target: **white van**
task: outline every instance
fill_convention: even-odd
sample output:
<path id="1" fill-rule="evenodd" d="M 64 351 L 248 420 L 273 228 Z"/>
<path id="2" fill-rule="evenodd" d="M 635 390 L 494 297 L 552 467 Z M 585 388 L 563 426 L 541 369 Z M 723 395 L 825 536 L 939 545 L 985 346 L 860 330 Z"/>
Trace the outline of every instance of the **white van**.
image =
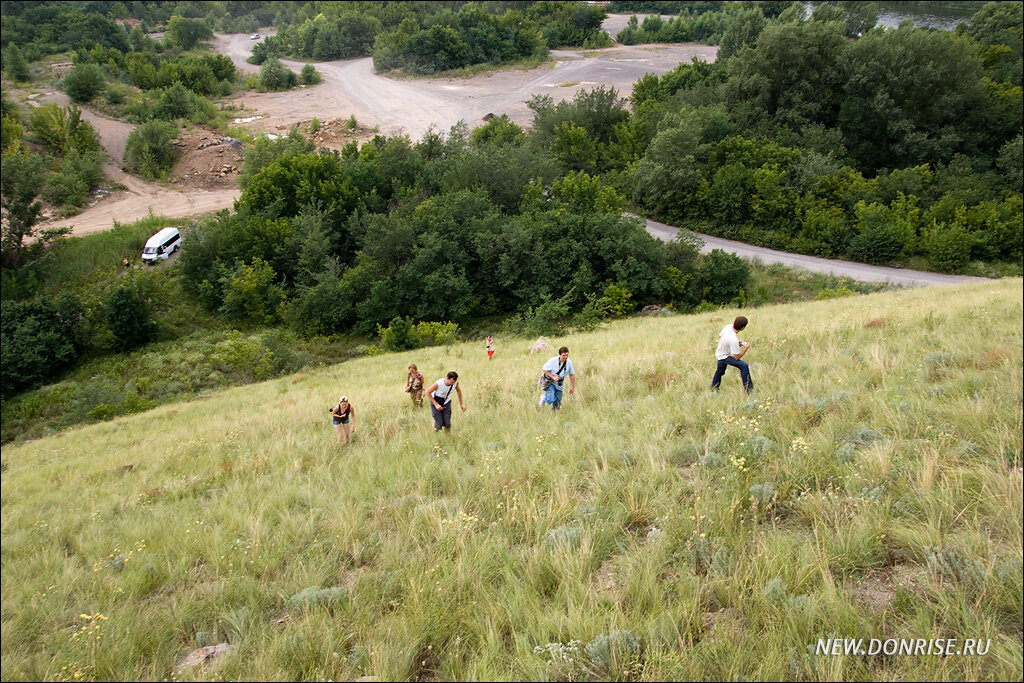
<path id="1" fill-rule="evenodd" d="M 181 240 L 180 234 L 178 229 L 173 227 L 167 227 L 162 229 L 151 237 L 147 241 L 141 257 L 143 262 L 150 264 L 154 264 L 160 259 L 166 259 L 175 251 L 180 248 Z"/>

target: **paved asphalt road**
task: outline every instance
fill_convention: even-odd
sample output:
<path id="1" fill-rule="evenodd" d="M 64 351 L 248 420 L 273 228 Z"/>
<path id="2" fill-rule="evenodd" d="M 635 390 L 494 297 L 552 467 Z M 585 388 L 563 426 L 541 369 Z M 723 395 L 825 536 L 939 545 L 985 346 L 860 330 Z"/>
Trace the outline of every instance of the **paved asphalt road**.
<path id="1" fill-rule="evenodd" d="M 709 252 L 714 249 L 721 249 L 750 260 L 758 260 L 766 264 L 778 263 L 811 271 L 849 277 L 858 281 L 885 282 L 906 286 L 945 285 L 985 280 L 978 277 L 944 274 L 877 266 L 778 251 L 702 234 L 697 234 L 704 242 L 701 252 Z M 646 223 L 648 233 L 664 241 L 673 241 L 680 229 L 648 219 Z"/>

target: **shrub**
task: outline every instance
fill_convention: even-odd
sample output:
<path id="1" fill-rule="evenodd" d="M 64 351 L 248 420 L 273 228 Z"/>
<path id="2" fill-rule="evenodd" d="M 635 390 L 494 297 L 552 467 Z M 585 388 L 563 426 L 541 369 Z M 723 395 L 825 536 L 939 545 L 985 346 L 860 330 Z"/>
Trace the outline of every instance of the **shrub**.
<path id="1" fill-rule="evenodd" d="M 703 257 L 698 268 L 698 287 L 703 300 L 716 304 L 724 304 L 733 300 L 747 284 L 750 272 L 750 268 L 746 261 L 738 256 L 716 249 Z"/>
<path id="2" fill-rule="evenodd" d="M 131 351 L 155 339 L 158 325 L 151 319 L 148 307 L 142 297 L 131 287 L 122 286 L 111 292 L 106 301 L 106 324 L 113 336 L 113 349 L 119 352 Z"/>
<path id="3" fill-rule="evenodd" d="M 101 66 L 94 64 L 82 64 L 73 68 L 64 79 L 64 90 L 75 103 L 81 103 L 90 101 L 105 89 L 105 78 Z"/>
<path id="4" fill-rule="evenodd" d="M 971 252 L 971 236 L 957 222 L 951 225 L 942 224 L 935 226 L 928 234 L 925 241 L 925 249 L 931 267 L 938 271 L 954 273 L 962 271 L 969 261 Z"/>
<path id="5" fill-rule="evenodd" d="M 17 45 L 11 44 L 6 51 L 4 62 L 6 72 L 9 78 L 17 82 L 22 82 L 30 80 L 31 74 L 28 64 Z"/>
<path id="6" fill-rule="evenodd" d="M 322 78 L 320 74 L 313 65 L 307 63 L 302 67 L 299 77 L 299 83 L 306 85 L 313 85 L 321 83 Z"/>
<path id="7" fill-rule="evenodd" d="M 142 124 L 136 127 L 129 136 L 126 144 L 124 160 L 126 169 L 152 179 L 159 178 L 172 167 L 177 160 L 180 152 L 172 141 L 177 135 L 177 128 L 169 122 L 154 120 Z"/>
<path id="8" fill-rule="evenodd" d="M 626 284 L 622 282 L 608 285 L 601 300 L 604 307 L 610 315 L 617 317 L 625 315 L 633 309 L 632 293 Z"/>
<path id="9" fill-rule="evenodd" d="M 73 150 L 66 158 L 59 169 L 49 177 L 42 196 L 50 203 L 76 208 L 84 207 L 92 190 L 100 185 L 103 180 L 102 159 L 100 153 L 96 151 L 81 154 Z"/>
<path id="10" fill-rule="evenodd" d="M 525 311 L 510 317 L 504 324 L 504 330 L 506 334 L 529 337 L 546 336 L 554 336 L 560 334 L 564 328 L 563 322 L 569 313 L 569 302 L 574 293 L 571 289 L 562 299 L 552 299 L 546 295 L 541 304 L 535 307 L 530 307 Z"/>
<path id="11" fill-rule="evenodd" d="M 91 123 L 81 117 L 81 112 L 77 106 L 73 104 L 63 109 L 54 103 L 46 103 L 32 110 L 29 116 L 29 126 L 49 148 L 63 156 L 73 150 L 84 152 L 98 151 L 101 147 L 97 132 Z"/>
<path id="12" fill-rule="evenodd" d="M 259 257 L 255 257 L 250 265 L 241 262 L 237 263 L 234 269 L 228 270 L 221 276 L 221 285 L 223 296 L 220 312 L 233 319 L 243 322 L 260 325 L 270 325 L 277 321 L 280 316 L 285 297 L 284 289 L 276 284 L 276 273 L 268 263 Z"/>
<path id="13" fill-rule="evenodd" d="M 29 387 L 36 386 L 77 361 L 86 339 L 87 329 L 83 306 L 73 295 L 65 293 L 55 298 L 41 298 L 25 302 L 4 302 L 0 316 L 0 367 L 2 394 L 8 395 Z"/>
<path id="14" fill-rule="evenodd" d="M 271 58 L 266 60 L 261 68 L 259 80 L 261 87 L 265 90 L 273 91 L 286 90 L 295 87 L 297 81 L 297 77 L 295 73 L 289 69 L 279 60 L 275 58 Z"/>
<path id="15" fill-rule="evenodd" d="M 848 252 L 851 259 L 861 262 L 873 264 L 887 264 L 899 257 L 904 248 L 902 235 L 891 225 L 887 223 L 881 223 L 869 227 L 852 239 L 849 244 Z"/>
<path id="16" fill-rule="evenodd" d="M 390 351 L 399 351 L 415 349 L 418 345 L 413 328 L 413 320 L 408 317 L 395 316 L 390 322 L 387 328 L 377 325 L 377 331 L 383 347 Z"/>
<path id="17" fill-rule="evenodd" d="M 613 630 L 606 634 L 602 634 L 587 644 L 584 650 L 595 674 L 610 676 L 614 680 L 628 680 L 633 677 L 629 674 L 639 667 L 642 651 L 639 639 L 628 630 Z"/>

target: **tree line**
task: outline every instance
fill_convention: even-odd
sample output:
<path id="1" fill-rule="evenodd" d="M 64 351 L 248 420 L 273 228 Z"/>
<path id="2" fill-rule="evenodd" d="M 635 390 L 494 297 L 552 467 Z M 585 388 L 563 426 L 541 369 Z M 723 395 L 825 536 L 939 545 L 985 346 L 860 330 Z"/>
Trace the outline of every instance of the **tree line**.
<path id="1" fill-rule="evenodd" d="M 745 300 L 748 272 L 745 262 L 719 252 L 701 256 L 691 242 L 659 243 L 622 212 L 631 208 L 681 226 L 776 248 L 870 262 L 964 272 L 1020 274 L 1022 257 L 1021 133 L 1020 6 L 989 2 L 957 33 L 913 28 L 874 29 L 851 41 L 846 23 L 820 6 L 811 17 L 787 10 L 755 20 L 756 3 L 741 8 L 722 36 L 731 51 L 713 64 L 696 62 L 638 80 L 627 99 L 601 86 L 559 103 L 540 95 L 528 102 L 534 118 L 527 131 L 502 115 L 472 130 L 465 124 L 412 141 L 401 135 L 319 152 L 298 132 L 279 140 L 259 140 L 246 148 L 237 212 L 206 218 L 187 233 L 176 271 L 187 295 L 212 316 L 242 327 L 287 326 L 306 336 L 405 328 L 415 321 L 458 322 L 484 316 L 503 316 L 518 330 L 533 330 L 570 316 L 582 327 L 655 301 L 683 310 Z M 11 318 L 5 301 L 5 320 L 75 320 L 70 313 Z M 5 321 L 5 336 L 47 327 Z M 28 283 L 33 267 L 22 264 L 16 282 Z"/>

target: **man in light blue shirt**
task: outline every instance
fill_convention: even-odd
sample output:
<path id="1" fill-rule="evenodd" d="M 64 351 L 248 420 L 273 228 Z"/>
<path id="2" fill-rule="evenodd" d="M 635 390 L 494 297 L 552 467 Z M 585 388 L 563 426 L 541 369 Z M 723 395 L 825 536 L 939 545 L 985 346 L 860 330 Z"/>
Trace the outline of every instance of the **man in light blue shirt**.
<path id="1" fill-rule="evenodd" d="M 568 358 L 569 348 L 564 346 L 559 349 L 559 355 L 551 358 L 543 365 L 542 372 L 544 377 L 551 382 L 545 391 L 542 404 L 551 404 L 553 410 L 558 410 L 561 406 L 564 387 L 564 381 L 567 375 L 570 379 L 569 395 L 575 392 L 575 377 L 572 363 Z"/>

